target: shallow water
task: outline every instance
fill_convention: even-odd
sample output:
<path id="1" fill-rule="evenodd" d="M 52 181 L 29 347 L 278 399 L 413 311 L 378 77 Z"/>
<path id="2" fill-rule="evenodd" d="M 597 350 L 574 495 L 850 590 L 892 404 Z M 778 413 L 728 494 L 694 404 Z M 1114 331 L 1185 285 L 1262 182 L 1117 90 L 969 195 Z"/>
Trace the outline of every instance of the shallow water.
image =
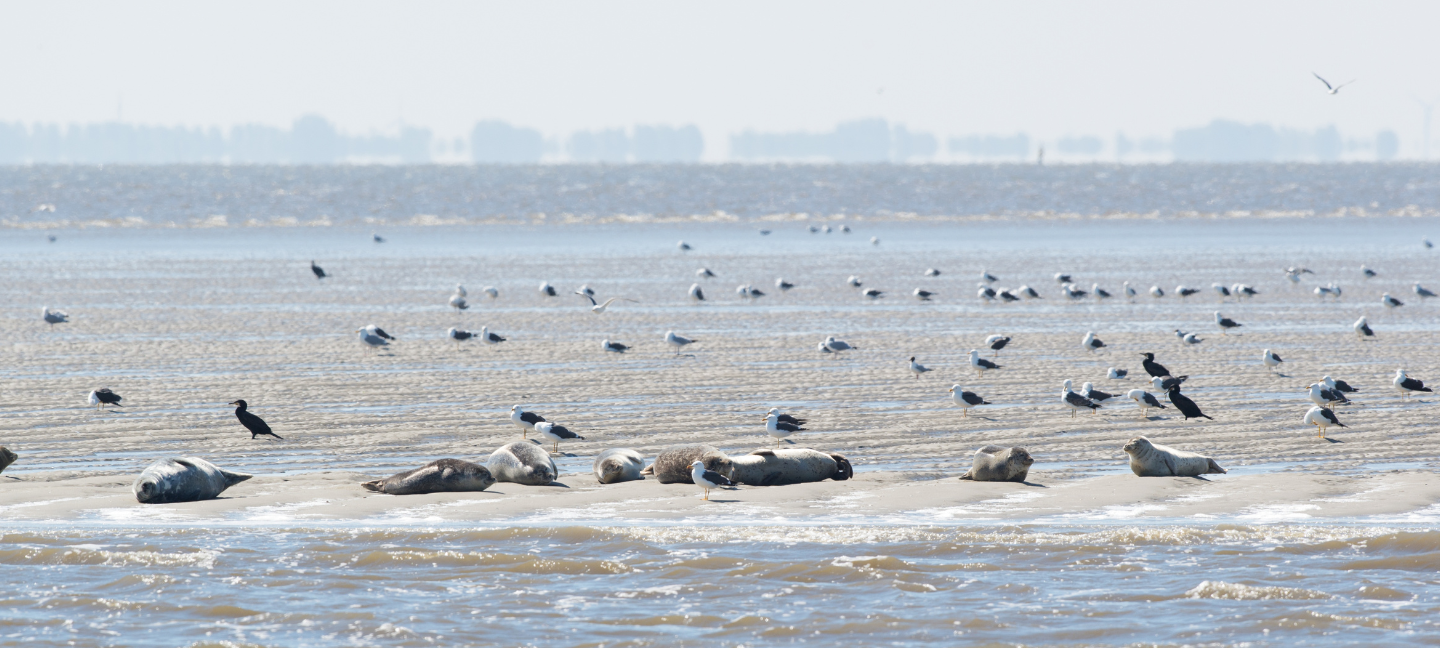
<path id="1" fill-rule="evenodd" d="M 1151 643 L 1166 645 L 1412 645 L 1440 640 L 1439 532 L 1420 529 L 1335 526 L 1213 526 L 1117 525 L 1078 527 L 679 527 L 415 529 L 17 529 L 0 536 L 0 565 L 26 575 L 0 600 L 0 640 L 9 646 L 122 645 L 411 646 L 448 645 L 610 646 L 821 645 L 1077 645 Z"/>

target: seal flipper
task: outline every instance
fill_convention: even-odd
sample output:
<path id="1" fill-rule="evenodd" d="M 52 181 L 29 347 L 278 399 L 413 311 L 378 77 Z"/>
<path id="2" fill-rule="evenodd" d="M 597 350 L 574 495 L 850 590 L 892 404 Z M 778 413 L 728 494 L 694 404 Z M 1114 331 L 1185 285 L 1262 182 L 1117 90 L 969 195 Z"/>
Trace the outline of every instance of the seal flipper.
<path id="1" fill-rule="evenodd" d="M 647 475 L 654 476 L 655 472 L 654 469 L 654 465 L 653 463 L 641 470 L 641 475 Z"/>
<path id="2" fill-rule="evenodd" d="M 1217 474 L 1227 474 L 1227 471 L 1221 467 L 1212 459 L 1207 459 L 1208 463 L 1209 472 Z"/>
<path id="3" fill-rule="evenodd" d="M 227 471 L 223 469 L 219 469 L 220 473 L 225 480 L 227 488 L 244 481 L 251 479 L 253 475 Z"/>
<path id="4" fill-rule="evenodd" d="M 1169 472 L 1166 476 L 1178 476 L 1173 456 L 1169 452 L 1161 454 L 1165 464 Z"/>
<path id="5" fill-rule="evenodd" d="M 965 474 L 958 478 L 960 480 L 969 480 L 974 481 L 974 469 L 972 468 L 965 473 Z"/>
<path id="6" fill-rule="evenodd" d="M 364 489 L 374 492 L 384 492 L 383 487 L 385 480 L 373 480 L 375 481 L 365 482 L 360 484 Z"/>
<path id="7" fill-rule="evenodd" d="M 839 481 L 847 480 L 853 478 L 854 474 L 853 467 L 846 457 L 839 454 L 831 453 L 830 456 L 836 462 L 837 466 L 836 474 L 832 476 L 832 479 Z"/>

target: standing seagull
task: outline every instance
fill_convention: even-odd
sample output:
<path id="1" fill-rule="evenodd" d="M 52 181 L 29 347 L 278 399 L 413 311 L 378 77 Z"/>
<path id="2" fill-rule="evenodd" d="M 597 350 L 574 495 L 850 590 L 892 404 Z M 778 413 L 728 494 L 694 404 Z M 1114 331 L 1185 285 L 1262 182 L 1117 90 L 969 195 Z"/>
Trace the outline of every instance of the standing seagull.
<path id="1" fill-rule="evenodd" d="M 470 308 L 463 292 L 463 288 L 457 285 L 457 290 L 449 299 L 448 304 L 459 312 Z"/>
<path id="2" fill-rule="evenodd" d="M 525 438 L 529 431 L 535 431 L 536 424 L 547 422 L 544 417 L 534 413 L 525 411 L 519 404 L 512 406 L 511 411 L 510 418 L 513 423 L 522 430 L 522 438 Z"/>
<path id="3" fill-rule="evenodd" d="M 962 417 L 968 417 L 968 410 L 976 405 L 991 404 L 978 395 L 972 392 L 966 391 L 959 385 L 955 384 L 948 391 L 952 394 L 952 399 L 955 404 L 962 409 Z"/>
<path id="4" fill-rule="evenodd" d="M 701 302 L 705 301 L 705 297 L 701 287 L 697 282 L 689 288 L 688 294 L 691 299 L 697 302 Z"/>
<path id="5" fill-rule="evenodd" d="M 1167 393 L 1171 387 L 1180 385 L 1188 379 L 1188 375 L 1183 375 L 1178 377 L 1162 376 L 1152 377 L 1151 382 L 1156 389 Z"/>
<path id="6" fill-rule="evenodd" d="M 607 339 L 602 340 L 602 350 L 606 352 L 611 352 L 623 354 L 631 348 L 627 345 L 616 342 L 612 342 Z"/>
<path id="7" fill-rule="evenodd" d="M 1135 401 L 1141 412 L 1142 418 L 1148 418 L 1148 409 L 1165 409 L 1165 406 L 1159 402 L 1155 396 L 1141 389 L 1132 389 L 1127 392 L 1126 396 Z"/>
<path id="8" fill-rule="evenodd" d="M 1088 399 L 1098 403 L 1103 403 L 1104 401 L 1114 397 L 1114 395 L 1102 391 L 1096 390 L 1091 382 L 1086 382 L 1082 384 L 1081 395 Z"/>
<path id="9" fill-rule="evenodd" d="M 394 340 L 396 339 L 375 325 L 371 324 L 356 330 L 359 335 L 360 341 L 372 347 L 378 347 L 387 346 L 389 340 Z"/>
<path id="10" fill-rule="evenodd" d="M 328 276 L 324 269 L 317 265 L 313 259 L 312 261 L 310 267 L 317 279 L 322 279 Z"/>
<path id="11" fill-rule="evenodd" d="M 248 406 L 245 400 L 238 400 L 227 404 L 237 406 L 235 414 L 240 423 L 252 433 L 252 439 L 254 439 L 259 435 L 266 435 L 273 436 L 277 439 L 284 440 L 275 434 L 267 424 L 259 417 L 247 411 Z"/>
<path id="12" fill-rule="evenodd" d="M 1382 304 L 1388 308 L 1394 308 L 1405 305 L 1404 303 L 1390 295 L 1390 293 L 1386 292 L 1382 294 Z"/>
<path id="13" fill-rule="evenodd" d="M 1165 294 L 1163 290 L 1160 287 L 1152 285 L 1152 287 L 1148 290 L 1152 297 L 1159 298 L 1163 298 Z"/>
<path id="14" fill-rule="evenodd" d="M 538 290 L 544 295 L 549 297 L 553 297 L 557 295 L 556 289 L 552 285 L 547 282 L 542 282 Z"/>
<path id="15" fill-rule="evenodd" d="M 1352 326 L 1356 333 L 1362 340 L 1367 337 L 1375 337 L 1374 331 L 1370 328 L 1366 317 L 1362 315 Z"/>
<path id="16" fill-rule="evenodd" d="M 1215 311 L 1214 315 L 1216 323 L 1221 329 L 1223 336 L 1229 329 L 1244 326 L 1230 319 L 1223 317 L 1219 311 Z"/>
<path id="17" fill-rule="evenodd" d="M 933 370 L 922 365 L 917 362 L 916 357 L 912 356 L 910 359 L 909 368 L 910 371 L 915 374 L 917 381 L 923 373 L 933 371 Z"/>
<path id="18" fill-rule="evenodd" d="M 1423 287 L 1419 283 L 1414 283 L 1412 287 L 1414 293 L 1423 300 L 1424 299 L 1438 296 L 1435 293 Z"/>
<path id="19" fill-rule="evenodd" d="M 68 322 L 68 316 L 66 313 L 58 311 L 49 311 L 48 306 L 42 307 L 42 320 L 53 327 L 54 324 Z"/>
<path id="20" fill-rule="evenodd" d="M 787 281 L 782 278 L 777 278 L 775 282 L 775 287 L 779 290 L 783 292 L 787 291 L 795 287 L 795 284 Z"/>
<path id="21" fill-rule="evenodd" d="M 689 244 L 682 240 L 677 243 L 677 247 L 682 251 L 688 251 L 693 248 Z"/>
<path id="22" fill-rule="evenodd" d="M 996 334 L 998 335 L 991 335 L 986 338 L 985 343 L 991 349 L 997 353 L 993 354 L 997 357 L 999 351 L 1009 344 L 1008 343 L 1013 339 L 1008 336 L 1003 336 Z"/>
<path id="23" fill-rule="evenodd" d="M 1311 401 L 1320 407 L 1331 408 L 1336 404 L 1349 404 L 1349 401 L 1340 393 L 1327 389 L 1320 383 L 1312 383 L 1306 390 Z"/>
<path id="24" fill-rule="evenodd" d="M 1267 348 L 1263 350 L 1262 361 L 1263 363 L 1269 370 L 1276 371 L 1278 367 L 1284 360 L 1271 350 Z"/>
<path id="25" fill-rule="evenodd" d="M 941 275 L 941 271 L 935 268 L 929 268 L 924 271 L 924 276 L 931 277 L 936 277 Z"/>
<path id="26" fill-rule="evenodd" d="M 852 275 L 847 278 L 846 283 L 850 286 L 855 288 L 859 288 L 863 286 L 863 284 L 857 275 Z"/>
<path id="27" fill-rule="evenodd" d="M 1122 291 L 1128 301 L 1133 301 L 1137 294 L 1137 291 L 1132 287 L 1128 281 L 1122 282 Z"/>
<path id="28" fill-rule="evenodd" d="M 385 239 L 376 233 L 372 233 L 372 239 L 374 243 L 384 243 L 386 239 Z"/>
<path id="29" fill-rule="evenodd" d="M 863 292 L 864 296 L 872 300 L 878 299 L 883 297 L 884 292 L 877 289 L 868 289 Z"/>
<path id="30" fill-rule="evenodd" d="M 1360 267 L 1360 270 L 1365 279 L 1375 278 L 1378 274 L 1373 270 L 1362 264 Z"/>
<path id="31" fill-rule="evenodd" d="M 1028 298 L 1039 299 L 1043 299 L 1034 288 L 1027 285 L 1022 285 L 1016 290 Z"/>
<path id="32" fill-rule="evenodd" d="M 1318 438 L 1326 438 L 1326 428 L 1330 426 L 1348 427 L 1339 422 L 1333 411 L 1317 406 L 1309 409 L 1302 419 L 1305 424 L 1310 425 L 1316 425 Z"/>
<path id="33" fill-rule="evenodd" d="M 472 332 L 459 329 L 455 327 L 450 327 L 447 332 L 447 337 L 455 341 L 457 350 L 458 351 L 460 346 L 460 342 L 471 339 L 474 335 Z"/>
<path id="34" fill-rule="evenodd" d="M 913 290 L 913 294 L 919 301 L 930 301 L 930 298 L 936 294 L 936 293 L 918 288 Z"/>
<path id="35" fill-rule="evenodd" d="M 1067 284 L 1072 283 L 1072 278 L 1070 274 L 1062 273 L 1056 273 L 1054 276 L 1054 280 L 1060 284 Z"/>
<path id="36" fill-rule="evenodd" d="M 977 377 L 982 376 L 984 371 L 1001 368 L 1001 366 L 987 359 L 980 358 L 978 350 L 972 349 L 969 353 L 970 364 L 977 370 Z"/>
<path id="37" fill-rule="evenodd" d="M 728 478 L 713 471 L 707 470 L 702 460 L 696 460 L 691 465 L 692 470 L 691 475 L 693 482 L 703 490 L 703 499 L 708 501 L 709 492 L 713 489 L 725 486 L 734 486 L 733 482 Z"/>
<path id="38" fill-rule="evenodd" d="M 797 426 L 802 426 L 807 422 L 806 419 L 800 419 L 791 415 L 780 413 L 779 408 L 775 408 L 771 407 L 765 416 L 776 415 L 779 422 L 787 423 Z"/>
<path id="39" fill-rule="evenodd" d="M 1088 409 L 1093 413 L 1097 410 L 1101 408 L 1101 405 L 1090 400 L 1079 394 L 1075 393 L 1072 389 L 1073 382 L 1068 379 L 1063 382 L 1062 396 L 1061 400 L 1063 404 L 1069 407 L 1072 419 L 1077 410 Z"/>
<path id="40" fill-rule="evenodd" d="M 481 330 L 479 334 L 481 341 L 488 345 L 497 345 L 508 340 L 508 339 L 488 330 L 488 326 L 482 326 Z"/>
<path id="41" fill-rule="evenodd" d="M 1183 343 L 1191 346 L 1199 344 L 1204 341 L 1195 334 L 1192 331 L 1191 333 L 1187 333 L 1181 338 Z"/>
<path id="42" fill-rule="evenodd" d="M 492 286 L 487 286 L 482 289 L 482 292 L 486 293 L 491 299 L 497 299 L 499 295 L 498 289 Z"/>
<path id="43" fill-rule="evenodd" d="M 559 443 L 564 440 L 584 440 L 584 436 L 580 436 L 561 425 L 543 421 L 534 424 L 534 429 L 539 437 L 552 443 L 556 454 L 559 454 Z"/>
<path id="44" fill-rule="evenodd" d="M 677 356 L 682 348 L 697 341 L 697 340 L 677 335 L 672 331 L 666 331 L 665 338 L 665 342 L 669 345 L 675 348 Z"/>
<path id="45" fill-rule="evenodd" d="M 703 279 L 716 277 L 716 274 L 707 267 L 704 267 L 697 269 L 695 274 L 699 277 Z"/>
<path id="46" fill-rule="evenodd" d="M 1312 74 L 1326 86 L 1328 95 L 1336 95 L 1341 88 L 1354 82 L 1354 79 L 1337 85 L 1333 85 L 1318 74 L 1312 71 Z"/>
<path id="47" fill-rule="evenodd" d="M 89 404 L 100 409 L 107 405 L 111 405 L 120 406 L 119 402 L 123 398 L 119 395 L 114 393 L 108 388 L 102 388 L 92 391 L 88 396 L 88 400 Z"/>
<path id="48" fill-rule="evenodd" d="M 1403 368 L 1398 369 L 1392 383 L 1399 392 L 1406 398 L 1413 392 L 1434 392 L 1431 388 L 1425 386 L 1422 381 L 1410 378 L 1406 374 Z"/>
<path id="49" fill-rule="evenodd" d="M 1210 416 L 1203 414 L 1194 401 L 1180 393 L 1180 386 L 1177 384 L 1168 390 L 1168 398 L 1173 405 L 1179 410 L 1187 421 L 1191 418 L 1204 418 L 1214 420 Z"/>
<path id="50" fill-rule="evenodd" d="M 1231 292 L 1230 289 L 1223 285 L 1218 283 L 1212 283 L 1212 289 L 1218 294 L 1220 301 L 1223 302 L 1225 298 L 1231 296 Z"/>
<path id="51" fill-rule="evenodd" d="M 989 283 L 995 283 L 999 278 L 995 276 L 982 269 L 981 276 L 982 281 Z"/>
<path id="52" fill-rule="evenodd" d="M 781 422 L 778 414 L 770 413 L 765 417 L 766 433 L 773 438 L 779 440 L 784 439 L 795 432 L 804 431 L 800 425 L 796 424 Z"/>
<path id="53" fill-rule="evenodd" d="M 1094 336 L 1093 331 L 1088 331 L 1082 340 L 1082 346 L 1088 351 L 1092 352 L 1106 346 L 1104 342 Z"/>

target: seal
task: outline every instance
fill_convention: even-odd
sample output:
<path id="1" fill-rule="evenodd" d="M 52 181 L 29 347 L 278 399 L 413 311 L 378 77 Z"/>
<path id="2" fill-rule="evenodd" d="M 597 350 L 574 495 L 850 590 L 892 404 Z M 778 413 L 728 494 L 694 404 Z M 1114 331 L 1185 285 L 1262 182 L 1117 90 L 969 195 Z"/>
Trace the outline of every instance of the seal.
<path id="1" fill-rule="evenodd" d="M 18 455 L 4 446 L 0 446 L 0 472 L 13 463 L 18 459 Z"/>
<path id="2" fill-rule="evenodd" d="M 993 481 L 1026 482 L 1029 467 L 1035 462 L 1026 449 L 1022 447 L 1005 448 L 994 445 L 988 445 L 973 452 L 971 469 L 957 479 L 977 481 Z"/>
<path id="3" fill-rule="evenodd" d="M 366 490 L 394 495 L 422 494 L 440 492 L 483 491 L 497 482 L 485 466 L 457 459 L 440 459 L 413 470 L 394 475 L 386 479 L 361 483 Z"/>
<path id="4" fill-rule="evenodd" d="M 745 455 L 731 458 L 732 469 L 730 479 L 741 484 L 756 486 L 775 486 L 815 482 L 831 479 L 841 481 L 853 478 L 853 469 L 849 461 L 842 455 L 805 448 L 783 448 L 779 449 L 760 449 Z"/>
<path id="5" fill-rule="evenodd" d="M 487 460 L 486 467 L 497 482 L 510 482 L 528 485 L 547 485 L 554 481 L 558 472 L 549 454 L 543 448 L 531 441 L 516 441 L 501 447 L 494 451 Z"/>
<path id="6" fill-rule="evenodd" d="M 644 460 L 641 454 L 634 450 L 626 448 L 604 450 L 596 456 L 593 465 L 593 471 L 599 483 L 606 484 L 643 479 L 641 472 L 644 465 Z"/>
<path id="7" fill-rule="evenodd" d="M 731 469 L 731 460 L 726 454 L 711 446 L 703 444 L 672 446 L 659 454 L 653 464 L 642 471 L 642 475 L 654 475 L 661 484 L 682 483 L 693 484 L 691 464 L 697 460 L 703 461 L 706 469 L 724 475 L 729 474 Z"/>
<path id="8" fill-rule="evenodd" d="M 198 501 L 212 499 L 218 496 L 229 487 L 252 478 L 252 475 L 226 471 L 203 459 L 195 457 L 159 459 L 146 468 L 131 486 L 138 502 L 153 504 Z"/>
<path id="9" fill-rule="evenodd" d="M 1130 467 L 1135 474 L 1142 477 L 1159 476 L 1195 476 L 1214 473 L 1223 474 L 1227 472 L 1212 459 L 1201 455 L 1154 444 L 1142 436 L 1131 440 L 1122 448 L 1130 456 Z"/>

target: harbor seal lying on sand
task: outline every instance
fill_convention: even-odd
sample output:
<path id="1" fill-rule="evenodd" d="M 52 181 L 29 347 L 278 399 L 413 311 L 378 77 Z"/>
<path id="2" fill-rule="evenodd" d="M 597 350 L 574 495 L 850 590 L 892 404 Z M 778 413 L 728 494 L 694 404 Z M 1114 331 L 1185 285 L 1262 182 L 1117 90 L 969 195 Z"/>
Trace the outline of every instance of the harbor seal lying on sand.
<path id="1" fill-rule="evenodd" d="M 145 469 L 131 487 L 138 502 L 151 504 L 199 501 L 215 498 L 229 487 L 249 479 L 252 475 L 226 471 L 203 459 L 194 457 L 159 459 Z"/>
<path id="2" fill-rule="evenodd" d="M 760 449 L 746 455 L 731 458 L 732 470 L 728 477 L 739 484 L 758 486 L 774 486 L 815 482 L 830 479 L 841 481 L 853 478 L 853 469 L 850 463 L 843 455 L 823 452 L 806 448 L 784 448 L 780 449 Z"/>
<path id="3" fill-rule="evenodd" d="M 1003 448 L 995 445 L 988 445 L 973 452 L 972 467 L 959 480 L 1026 482 L 1029 467 L 1035 462 L 1026 449 L 1022 447 Z"/>
<path id="4" fill-rule="evenodd" d="M 440 492 L 483 491 L 497 482 L 485 466 L 457 459 L 440 459 L 413 470 L 394 475 L 386 479 L 367 482 L 361 484 L 366 490 L 394 495 L 422 494 Z"/>
<path id="5" fill-rule="evenodd" d="M 1205 474 L 1223 474 L 1227 472 L 1212 459 L 1198 454 L 1178 450 L 1165 446 L 1152 444 L 1146 437 L 1141 436 L 1131 440 L 1122 448 L 1130 456 L 1130 467 L 1137 476 L 1197 476 Z"/>
<path id="6" fill-rule="evenodd" d="M 694 444 L 671 447 L 660 453 L 653 464 L 642 471 L 641 475 L 654 475 L 661 484 L 682 483 L 693 484 L 691 464 L 697 460 L 704 461 L 706 469 L 725 475 L 730 474 L 731 460 L 727 455 L 712 446 L 701 444 Z"/>
<path id="7" fill-rule="evenodd" d="M 641 472 L 644 466 L 644 460 L 642 455 L 636 451 L 626 448 L 605 450 L 596 456 L 593 465 L 593 471 L 600 483 L 606 484 L 643 479 Z"/>
<path id="8" fill-rule="evenodd" d="M 510 443 L 495 450 L 486 462 L 486 467 L 496 481 L 517 483 L 527 485 L 548 485 L 557 477 L 558 472 L 548 452 L 535 443 L 527 440 Z"/>
<path id="9" fill-rule="evenodd" d="M 13 463 L 18 459 L 18 455 L 4 446 L 0 446 L 0 472 Z"/>

